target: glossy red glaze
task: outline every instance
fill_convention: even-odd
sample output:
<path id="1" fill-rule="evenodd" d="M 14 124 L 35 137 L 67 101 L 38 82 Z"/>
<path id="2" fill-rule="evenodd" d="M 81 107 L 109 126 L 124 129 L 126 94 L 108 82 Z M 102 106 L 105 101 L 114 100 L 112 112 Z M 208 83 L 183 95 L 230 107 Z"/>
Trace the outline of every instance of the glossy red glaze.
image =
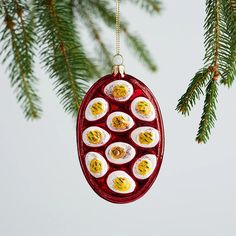
<path id="1" fill-rule="evenodd" d="M 164 129 L 161 112 L 158 104 L 154 96 L 147 86 L 137 79 L 127 74 L 122 78 L 120 74 L 115 75 L 107 75 L 98 80 L 89 90 L 85 96 L 80 108 L 77 120 L 77 144 L 79 159 L 84 175 L 93 190 L 101 197 L 113 203 L 126 203 L 134 201 L 140 198 L 147 192 L 154 182 L 159 172 L 162 162 L 164 150 Z M 136 149 L 136 155 L 133 160 L 125 164 L 119 165 L 110 163 L 105 156 L 105 150 L 108 145 L 114 142 L 119 142 L 119 141 L 128 143 Z M 123 170 L 129 174 L 137 184 L 133 193 L 123 194 L 116 193 L 109 189 L 106 183 L 107 175 L 116 170 Z M 141 126 L 150 126 L 157 129 L 160 135 L 160 142 L 153 148 L 144 148 L 140 147 L 132 141 L 130 135 L 133 130 Z M 111 82 L 118 79 L 122 79 L 132 84 L 134 88 L 134 93 L 128 101 L 122 102 L 115 101 L 104 94 L 104 87 Z M 146 154 L 155 154 L 157 157 L 157 164 L 155 170 L 149 178 L 144 180 L 140 180 L 136 179 L 132 172 L 132 166 L 137 159 Z M 156 112 L 156 118 L 152 121 L 142 121 L 136 118 L 132 113 L 130 107 L 131 102 L 138 96 L 143 96 L 149 99 L 152 103 Z M 106 122 L 107 116 L 113 111 L 121 111 L 127 113 L 133 118 L 135 124 L 130 130 L 121 133 L 113 132 L 107 127 Z M 82 133 L 86 128 L 94 125 L 105 129 L 111 136 L 110 140 L 103 147 L 89 147 L 84 144 L 82 138 Z M 85 154 L 90 151 L 94 151 L 100 153 L 106 160 L 109 166 L 108 171 L 105 176 L 98 178 L 93 177 L 86 168 L 85 159 Z M 85 118 L 85 110 L 89 102 L 95 97 L 101 97 L 107 100 L 109 104 L 109 109 L 106 115 L 100 119 L 95 121 L 87 121 Z"/>

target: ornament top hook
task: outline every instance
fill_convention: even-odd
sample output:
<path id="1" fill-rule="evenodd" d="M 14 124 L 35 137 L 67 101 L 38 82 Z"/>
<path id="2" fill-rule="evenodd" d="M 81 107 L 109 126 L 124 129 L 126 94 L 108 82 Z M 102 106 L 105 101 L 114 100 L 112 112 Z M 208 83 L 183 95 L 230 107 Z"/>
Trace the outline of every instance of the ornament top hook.
<path id="1" fill-rule="evenodd" d="M 118 53 L 114 55 L 113 60 L 113 65 L 112 72 L 115 76 L 116 75 L 119 73 L 121 74 L 121 77 L 125 77 L 124 76 L 125 71 L 124 73 L 123 56 L 119 53 Z"/>

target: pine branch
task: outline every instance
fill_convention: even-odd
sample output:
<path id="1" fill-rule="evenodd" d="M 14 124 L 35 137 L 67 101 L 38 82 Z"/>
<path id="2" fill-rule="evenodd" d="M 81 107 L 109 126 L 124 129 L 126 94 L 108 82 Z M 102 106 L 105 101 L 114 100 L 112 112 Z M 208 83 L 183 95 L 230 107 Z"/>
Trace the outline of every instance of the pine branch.
<path id="1" fill-rule="evenodd" d="M 125 37 L 125 41 L 130 49 L 132 49 L 132 51 L 145 66 L 151 71 L 156 71 L 157 67 L 150 53 L 140 36 L 134 34 L 129 31 L 128 25 L 122 16 L 121 29 L 122 33 L 123 32 Z M 114 11 L 111 7 L 110 9 L 107 1 L 99 1 L 89 0 L 86 5 L 86 6 L 90 8 L 88 9 L 93 8 L 93 13 L 96 17 L 100 16 L 105 24 L 109 27 L 113 29 L 115 28 L 116 21 Z"/>
<path id="2" fill-rule="evenodd" d="M 202 89 L 204 88 L 206 84 L 209 79 L 210 72 L 208 68 L 204 68 L 202 69 L 196 73 L 188 87 L 187 91 L 185 93 L 179 100 L 176 110 L 180 112 L 184 115 L 189 115 L 190 112 L 192 107 L 196 104 L 196 100 L 198 100 L 200 99 L 200 95 L 203 95 L 204 94 Z"/>
<path id="3" fill-rule="evenodd" d="M 205 60 L 205 64 L 210 64 L 213 66 L 215 74 L 218 78 L 220 76 L 222 81 L 228 82 L 228 85 L 232 83 L 234 76 L 236 57 L 236 33 L 236 27 L 235 20 L 231 11 L 230 6 L 230 0 L 215 0 L 213 1 L 208 1 L 207 9 L 209 9 L 208 13 L 208 17 L 205 24 L 206 32 L 205 37 L 206 35 L 205 45 L 206 51 Z M 232 82 L 227 81 L 229 80 Z"/>
<path id="4" fill-rule="evenodd" d="M 86 5 L 89 11 L 96 17 L 100 17 L 104 24 L 113 29 L 113 30 L 115 29 L 114 27 L 116 22 L 115 15 L 115 7 L 114 9 L 115 4 L 113 7 L 111 7 L 109 2 L 105 0 L 95 1 L 97 0 L 88 0 L 87 4 Z M 124 20 L 122 16 L 122 21 Z"/>
<path id="5" fill-rule="evenodd" d="M 21 104 L 24 114 L 27 119 L 35 119 L 40 117 L 41 111 L 40 104 L 40 100 L 36 92 L 35 86 L 37 82 L 36 78 L 33 74 L 34 54 L 33 49 L 35 41 L 34 33 L 33 28 L 33 23 L 29 17 L 29 9 L 25 2 L 26 1 L 15 0 L 10 3 L 7 3 L 3 0 L 1 0 L 3 10 L 5 27 L 3 30 L 1 40 L 3 43 L 3 49 L 1 54 L 4 54 L 3 62 L 9 62 L 8 68 L 10 72 L 11 85 L 15 88 L 17 100 Z"/>
<path id="6" fill-rule="evenodd" d="M 101 77 L 102 76 L 102 72 L 101 71 L 98 67 L 98 66 L 95 62 L 94 63 L 95 59 L 88 57 L 84 52 L 84 59 L 83 59 L 85 64 L 86 64 L 88 80 L 96 78 L 96 79 Z"/>
<path id="7" fill-rule="evenodd" d="M 142 40 L 138 35 L 132 34 L 127 30 L 128 29 L 123 28 L 126 38 L 126 42 L 129 48 L 134 50 L 132 51 L 137 55 L 139 59 L 149 70 L 154 72 L 155 71 L 157 70 L 157 67 L 149 51 L 146 47 Z"/>
<path id="8" fill-rule="evenodd" d="M 84 61 L 87 66 L 87 71 L 89 78 L 86 79 L 92 79 L 101 77 L 102 73 L 102 72 L 96 62 L 95 64 L 96 59 L 90 57 L 83 47 L 84 55 Z M 88 5 L 84 2 L 86 1 L 76 0 L 70 0 L 70 2 L 69 3 L 72 10 L 73 14 L 74 25 L 77 26 L 76 23 L 78 19 L 78 12 L 80 16 L 80 8 L 84 8 L 85 5 Z M 89 9 L 89 11 L 93 11 L 93 9 Z M 83 43 L 81 41 L 81 48 Z M 78 33 L 80 33 L 79 30 Z M 83 10 L 82 13 L 83 15 Z"/>
<path id="9" fill-rule="evenodd" d="M 224 17 L 226 34 L 225 41 L 227 41 L 228 51 L 228 60 L 227 62 L 222 69 L 221 78 L 221 83 L 230 87 L 232 84 L 236 75 L 236 1 L 234 0 L 224 0 L 226 1 L 222 1 L 222 17 Z"/>
<path id="10" fill-rule="evenodd" d="M 206 97 L 205 99 L 203 112 L 199 126 L 198 133 L 196 139 L 197 142 L 200 143 L 206 143 L 209 138 L 210 132 L 211 134 L 211 130 L 214 126 L 214 122 L 216 121 L 216 113 L 215 115 L 217 99 L 218 91 L 217 81 L 215 80 L 210 80 L 206 89 Z"/>
<path id="11" fill-rule="evenodd" d="M 234 6 L 235 0 L 206 0 L 206 17 L 204 26 L 205 30 L 205 39 L 204 44 L 205 48 L 204 69 L 197 73 L 190 84 L 185 94 L 180 98 L 176 109 L 183 114 L 188 116 L 192 107 L 196 104 L 196 100 L 203 94 L 202 88 L 206 86 L 206 82 L 209 81 L 206 91 L 206 95 L 204 108 L 196 139 L 199 143 L 202 142 L 206 143 L 209 138 L 211 128 L 213 128 L 216 119 L 215 115 L 218 80 L 221 76 L 221 83 L 225 83 L 229 86 L 231 85 L 235 75 L 235 70 L 236 60 L 235 53 L 236 43 Z"/>
<path id="12" fill-rule="evenodd" d="M 100 32 L 102 31 L 98 24 L 94 22 L 96 21 L 93 19 L 92 18 L 85 8 L 82 8 L 82 11 L 84 12 L 80 12 L 80 15 L 82 15 L 81 20 L 83 20 L 83 21 L 88 29 L 92 38 L 94 39 L 97 44 L 99 51 L 98 49 L 98 54 L 101 61 L 104 66 L 104 68 L 112 68 L 113 63 L 112 62 L 112 56 L 111 52 L 108 48 L 108 47 L 104 42 L 101 36 Z"/>
<path id="13" fill-rule="evenodd" d="M 161 9 L 161 2 L 157 0 L 131 0 L 131 2 L 132 2 L 140 7 L 146 11 L 151 14 L 156 13 L 160 13 Z"/>
<path id="14" fill-rule="evenodd" d="M 0 15 L 4 14 L 3 13 L 3 4 L 0 0 Z"/>
<path id="15" fill-rule="evenodd" d="M 48 70 L 51 78 L 55 80 L 55 89 L 57 90 L 57 94 L 60 98 L 65 110 L 75 115 L 76 115 L 81 102 L 87 88 L 87 84 L 86 81 L 89 74 L 86 69 L 87 67 L 83 50 L 79 40 L 79 35 L 76 33 L 71 6 L 65 2 L 57 0 L 44 0 L 42 1 L 36 0 L 36 9 L 38 20 L 39 18 L 38 25 L 40 34 L 42 51 L 41 52 L 41 56 L 44 64 Z"/>

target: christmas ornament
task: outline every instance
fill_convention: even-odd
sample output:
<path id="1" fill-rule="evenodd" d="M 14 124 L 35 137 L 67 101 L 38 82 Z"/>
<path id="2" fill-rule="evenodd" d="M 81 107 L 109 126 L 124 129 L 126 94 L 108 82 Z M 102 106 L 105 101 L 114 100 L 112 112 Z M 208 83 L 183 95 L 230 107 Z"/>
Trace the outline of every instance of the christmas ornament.
<path id="1" fill-rule="evenodd" d="M 89 90 L 82 101 L 77 120 L 77 144 L 80 163 L 84 174 L 88 182 L 92 188 L 98 195 L 107 200 L 114 203 L 127 203 L 136 200 L 145 194 L 154 182 L 160 169 L 163 157 L 164 147 L 164 131 L 161 113 L 159 106 L 153 94 L 145 84 L 132 76 L 125 73 L 123 63 L 123 58 L 120 53 L 120 11 L 119 0 L 117 0 L 116 29 L 116 52 L 112 74 L 107 75 L 98 80 Z"/>

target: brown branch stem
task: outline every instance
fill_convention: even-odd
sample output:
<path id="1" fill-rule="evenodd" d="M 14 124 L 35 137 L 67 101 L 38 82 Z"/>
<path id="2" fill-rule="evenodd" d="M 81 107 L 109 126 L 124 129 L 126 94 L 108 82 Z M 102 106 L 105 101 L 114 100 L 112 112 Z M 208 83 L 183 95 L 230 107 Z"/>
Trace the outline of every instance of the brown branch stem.
<path id="1" fill-rule="evenodd" d="M 67 50 L 65 46 L 65 43 L 62 38 L 59 30 L 58 29 L 59 21 L 58 23 L 58 18 L 55 7 L 55 2 L 54 0 L 50 0 L 48 1 L 49 11 L 56 27 L 57 31 L 56 33 L 58 38 L 60 42 L 60 51 L 65 60 L 66 69 L 68 74 L 68 77 L 71 83 L 73 95 L 73 99 L 77 108 L 78 109 L 80 105 L 78 101 L 78 94 L 75 92 L 76 88 L 76 84 L 73 78 L 74 77 L 70 67 L 70 65 Z"/>

